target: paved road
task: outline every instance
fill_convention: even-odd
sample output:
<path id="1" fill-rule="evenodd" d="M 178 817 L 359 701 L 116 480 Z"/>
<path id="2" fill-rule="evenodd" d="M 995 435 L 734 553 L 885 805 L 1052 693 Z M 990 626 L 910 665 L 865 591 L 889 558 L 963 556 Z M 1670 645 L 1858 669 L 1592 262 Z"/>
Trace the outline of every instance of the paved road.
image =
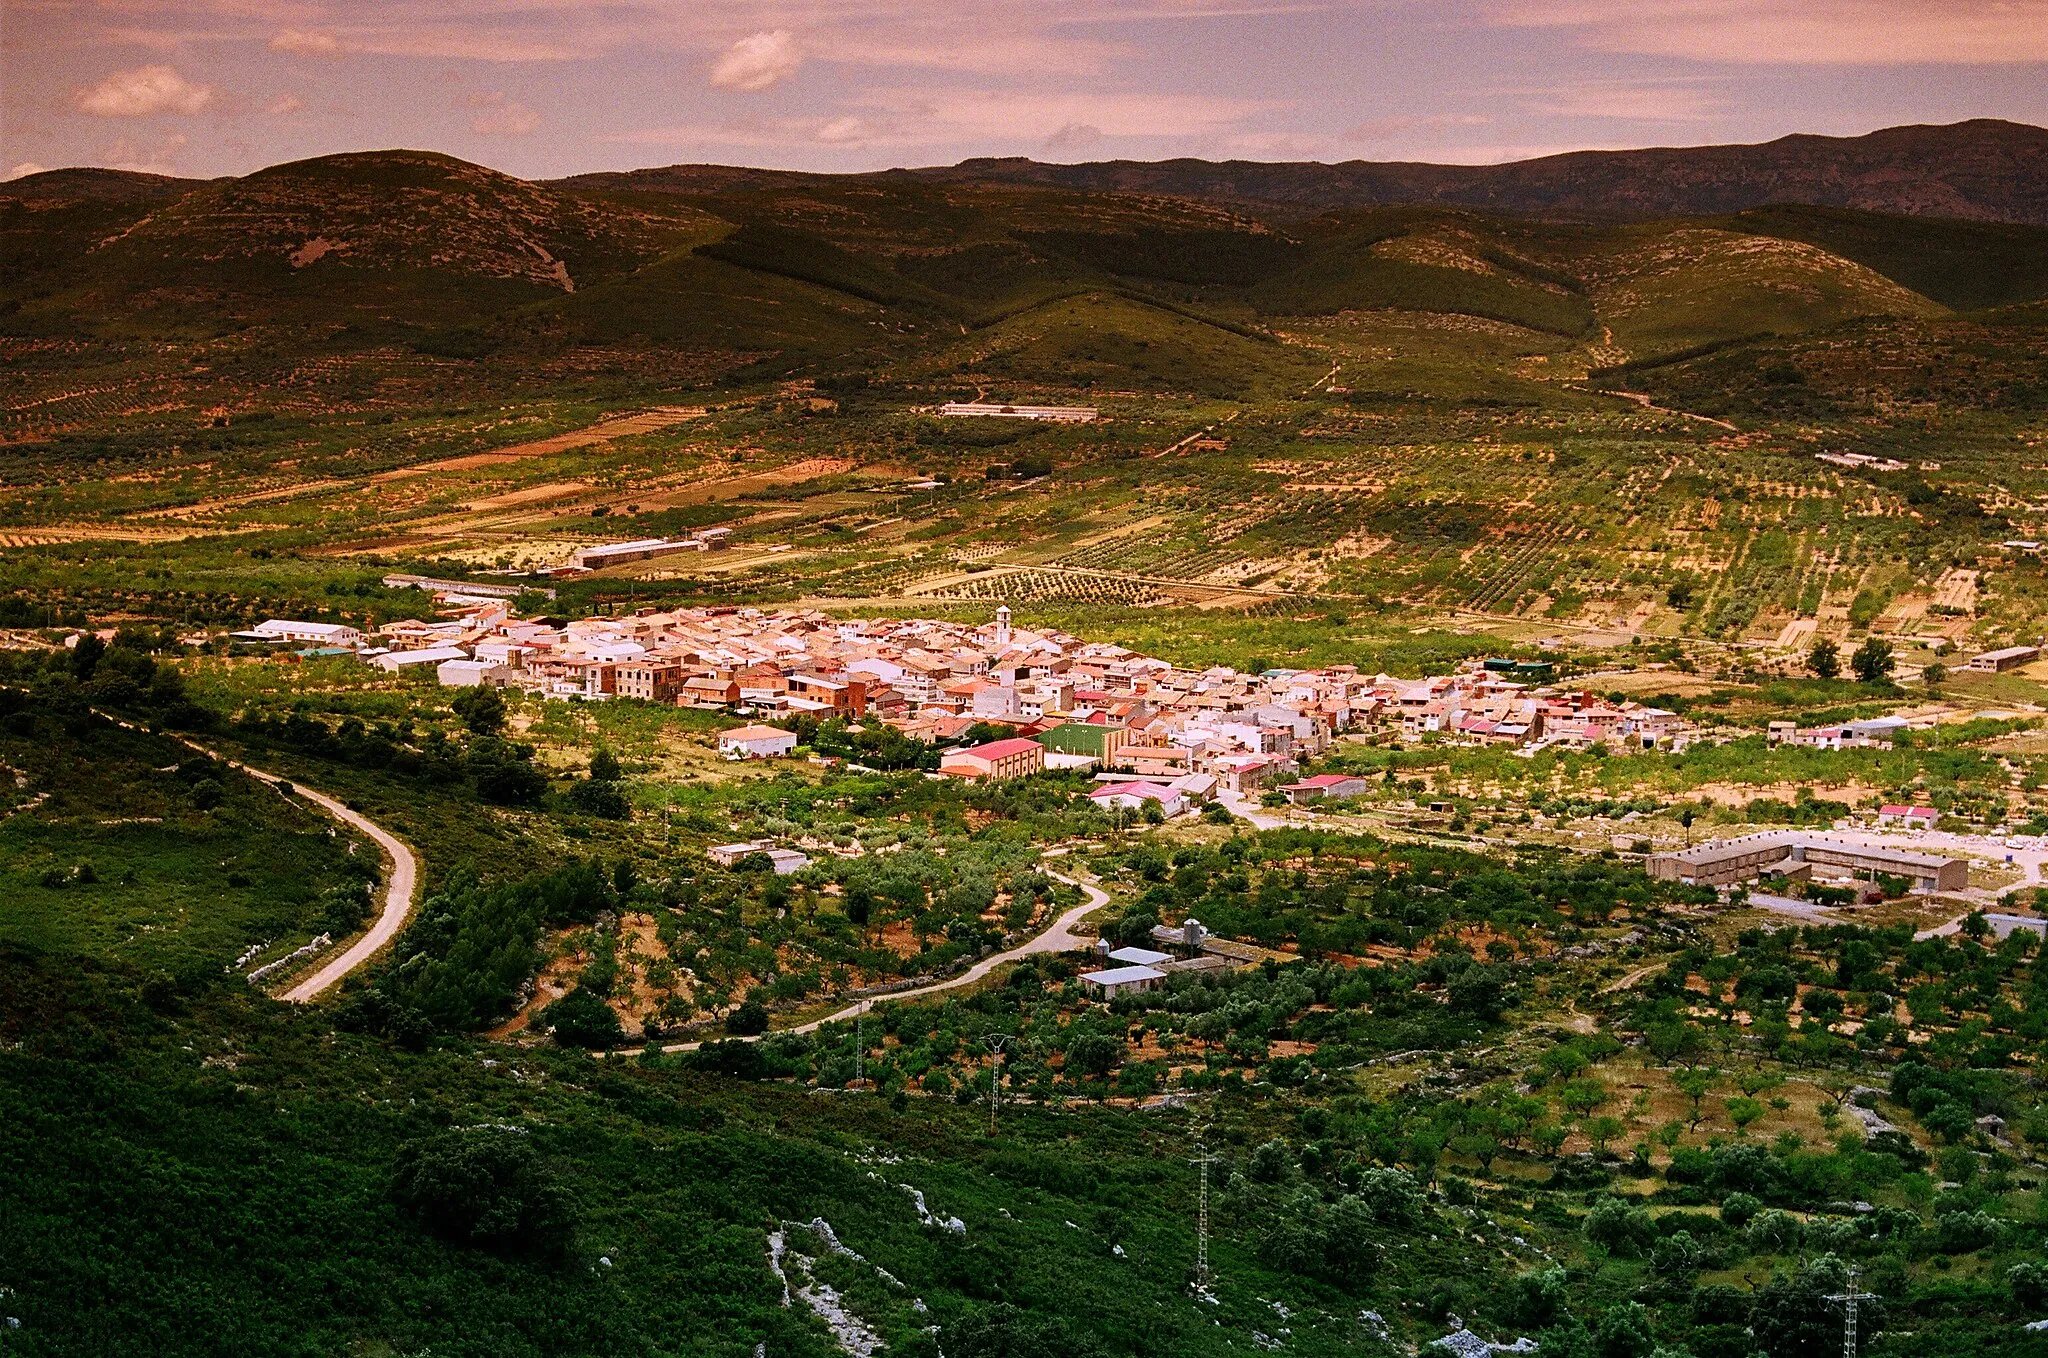
<path id="1" fill-rule="evenodd" d="M 921 986 L 859 1001 L 829 1015 L 794 1027 L 775 1030 L 765 1036 L 811 1033 L 828 1024 L 847 1021 L 870 1009 L 877 999 L 895 1001 L 911 999 L 967 985 L 984 978 L 1001 965 L 1032 955 L 1070 951 L 1087 945 L 1092 936 L 1075 933 L 1075 927 L 1084 916 L 1109 903 L 1109 896 L 1091 881 L 1041 868 L 1047 875 L 1083 890 L 1084 901 L 1062 913 L 1042 932 L 1019 945 L 990 955 L 959 975 Z M 685 1052 L 700 1049 L 703 1040 L 661 1045 L 662 1052 Z M 635 1054 L 639 1048 L 614 1053 L 621 1056 Z"/>
<path id="2" fill-rule="evenodd" d="M 172 739 L 190 749 L 273 786 L 290 784 L 295 794 L 316 805 L 332 817 L 365 833 L 384 850 L 392 865 L 382 913 L 362 937 L 285 994 L 283 998 L 296 1003 L 310 1003 L 375 954 L 398 933 L 410 916 L 418 874 L 417 859 L 407 846 L 394 835 L 337 800 L 272 773 L 251 767 L 186 737 L 173 735 Z M 102 716 L 129 730 L 141 730 L 133 723 L 100 712 Z"/>

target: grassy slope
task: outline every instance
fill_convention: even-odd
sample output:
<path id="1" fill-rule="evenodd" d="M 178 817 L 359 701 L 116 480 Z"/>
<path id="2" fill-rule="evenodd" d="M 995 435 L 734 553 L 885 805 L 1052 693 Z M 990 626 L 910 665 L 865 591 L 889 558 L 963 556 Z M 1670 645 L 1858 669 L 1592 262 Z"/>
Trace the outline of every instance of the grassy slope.
<path id="1" fill-rule="evenodd" d="M 50 797 L 32 808 L 22 805 L 0 822 L 0 940 L 52 953 L 98 955 L 139 969 L 185 976 L 218 974 L 252 944 L 304 941 L 327 923 L 322 892 L 357 878 L 348 871 L 349 843 L 330 834 L 330 819 L 245 777 L 214 769 L 224 800 L 211 810 L 201 810 L 192 790 L 199 777 L 164 771 L 196 756 L 170 739 L 101 726 L 66 730 L 46 717 L 24 733 L 11 727 L 0 738 L 0 758 Z M 45 873 L 70 874 L 89 863 L 98 882 L 43 885 Z"/>
<path id="2" fill-rule="evenodd" d="M 1935 317 L 1947 309 L 1871 270 L 1804 243 L 1764 237 L 1742 237 L 1689 227 L 1645 229 L 1628 247 L 1610 256 L 1594 293 L 1601 320 L 1611 328 L 1616 342 L 1636 355 L 1673 351 L 1713 341 L 1764 332 L 1790 333 L 1819 330 L 1862 316 Z"/>
<path id="3" fill-rule="evenodd" d="M 1728 228 L 1805 242 L 1866 266 L 1946 306 L 1967 311 L 2037 301 L 2048 296 L 2048 228 L 2011 224 L 1911 218 L 1802 206 L 1762 208 L 1726 219 Z"/>
<path id="4" fill-rule="evenodd" d="M 904 365 L 904 377 L 938 377 L 951 371 L 962 382 L 984 378 L 995 383 L 1180 391 L 1212 396 L 1259 392 L 1271 395 L 1308 385 L 1325 369 L 1312 354 L 1127 296 L 1093 292 L 1048 302 L 973 333 L 933 358 Z"/>

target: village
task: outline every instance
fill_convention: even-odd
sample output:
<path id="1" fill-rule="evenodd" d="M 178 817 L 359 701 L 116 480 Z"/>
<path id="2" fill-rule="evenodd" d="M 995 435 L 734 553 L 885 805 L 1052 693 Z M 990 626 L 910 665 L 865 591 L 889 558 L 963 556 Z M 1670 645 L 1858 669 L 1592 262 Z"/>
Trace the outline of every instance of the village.
<path id="1" fill-rule="evenodd" d="M 981 626 L 929 619 L 842 620 L 817 611 L 703 607 L 568 620 L 515 616 L 510 601 L 449 582 L 420 582 L 436 592 L 444 617 L 389 623 L 369 634 L 342 624 L 272 619 L 230 638 L 243 646 L 306 657 L 350 656 L 394 674 L 429 675 L 442 686 L 504 686 L 545 699 L 587 702 L 627 699 L 729 713 L 754 720 L 721 735 L 721 752 L 736 760 L 791 755 L 797 736 L 773 723 L 795 717 L 887 726 L 907 738 L 947 750 L 938 770 L 948 776 L 979 780 L 1024 777 L 1048 768 L 1100 770 L 1106 804 L 1139 808 L 1149 799 L 1174 816 L 1221 792 L 1252 798 L 1277 791 L 1296 804 L 1354 796 L 1358 780 L 1331 775 L 1296 780 L 1302 766 L 1342 735 L 1366 733 L 1397 742 L 1431 739 L 1510 747 L 1524 753 L 1625 743 L 1634 748 L 1681 749 L 1699 733 L 1671 711 L 1559 686 L 1550 661 L 1490 659 L 1441 675 L 1407 680 L 1343 665 L 1244 673 L 1223 665 L 1195 671 L 1113 644 L 1017 625 L 1007 605 Z M 968 733 L 1005 735 L 956 749 Z"/>
<path id="2" fill-rule="evenodd" d="M 940 776 L 976 781 L 1017 779 L 1050 769 L 1088 772 L 1098 784 L 1091 795 L 1104 810 L 1172 820 L 1222 798 L 1238 809 L 1343 803 L 1368 792 L 1368 779 L 1349 772 L 1302 773 L 1342 738 L 1398 747 L 1420 744 L 1498 747 L 1517 756 L 1604 750 L 1678 752 L 1761 734 L 1769 744 L 1832 750 L 1890 746 L 1924 723 L 1893 715 L 1809 726 L 1774 720 L 1757 733 L 1724 723 L 1703 728 L 1672 710 L 1559 682 L 1552 659 L 1491 658 L 1465 662 L 1449 673 L 1413 678 L 1363 673 L 1351 665 L 1245 673 L 1224 665 L 1194 670 L 1117 645 L 1018 624 L 1006 605 L 985 625 L 922 618 L 842 619 L 814 610 L 711 606 L 568 619 L 514 613 L 515 588 L 403 576 L 389 582 L 433 592 L 439 617 L 395 621 L 367 633 L 344 624 L 273 619 L 230 638 L 242 648 L 294 657 L 342 657 L 449 687 L 497 686 L 547 700 L 582 702 L 629 700 L 728 714 L 738 723 L 718 735 L 719 754 L 736 762 L 798 755 L 800 726 L 836 721 L 855 732 L 884 729 L 934 750 Z M 1875 824 L 1891 833 L 1932 829 L 1933 808 L 1887 805 Z M 2005 648 L 1969 662 L 1992 671 L 2031 657 L 2034 648 Z"/>

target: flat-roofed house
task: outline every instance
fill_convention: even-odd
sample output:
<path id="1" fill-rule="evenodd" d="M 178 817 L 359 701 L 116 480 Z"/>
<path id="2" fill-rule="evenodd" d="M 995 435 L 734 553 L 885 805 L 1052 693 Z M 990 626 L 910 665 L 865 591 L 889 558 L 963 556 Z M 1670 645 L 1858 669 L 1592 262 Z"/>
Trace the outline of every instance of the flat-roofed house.
<path id="1" fill-rule="evenodd" d="M 776 875 L 786 875 L 809 865 L 810 858 L 800 851 L 776 846 L 767 841 L 747 841 L 710 847 L 706 852 L 711 861 L 722 867 L 732 868 L 753 854 L 766 855 Z"/>
<path id="2" fill-rule="evenodd" d="M 676 699 L 677 705 L 708 710 L 722 708 L 738 704 L 742 697 L 742 686 L 734 679 L 703 675 L 687 678 L 679 688 Z"/>
<path id="3" fill-rule="evenodd" d="M 794 733 L 768 725 L 750 724 L 721 732 L 719 736 L 719 750 L 727 759 L 745 759 L 778 757 L 792 753 L 798 741 Z"/>
<path id="4" fill-rule="evenodd" d="M 674 704 L 689 676 L 687 667 L 681 663 L 644 658 L 619 664 L 615 678 L 617 696 L 665 704 Z"/>
<path id="5" fill-rule="evenodd" d="M 788 676 L 787 692 L 790 696 L 828 708 L 836 716 L 858 716 L 866 712 L 868 686 L 866 681 L 855 678 L 834 679 L 811 674 L 799 673 Z"/>
<path id="6" fill-rule="evenodd" d="M 1033 775 L 1044 768 L 1044 747 L 1031 738 L 1014 737 L 950 753 L 942 758 L 939 771 L 949 776 L 973 780 L 999 780 Z"/>

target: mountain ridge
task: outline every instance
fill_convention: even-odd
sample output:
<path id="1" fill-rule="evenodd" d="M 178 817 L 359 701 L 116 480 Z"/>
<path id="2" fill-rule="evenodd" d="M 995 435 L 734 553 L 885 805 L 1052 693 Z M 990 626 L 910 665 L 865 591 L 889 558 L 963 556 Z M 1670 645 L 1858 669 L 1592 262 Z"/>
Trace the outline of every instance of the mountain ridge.
<path id="1" fill-rule="evenodd" d="M 1103 192 L 1149 192 L 1214 201 L 1275 204 L 1302 210 L 1422 203 L 1527 215 L 1612 217 L 1707 216 L 1787 203 L 1972 220 L 2048 224 L 2048 129 L 2001 120 L 1979 119 L 1944 125 L 1907 125 L 1847 138 L 1797 133 L 1762 143 L 1577 151 L 1484 167 L 1423 162 L 1116 161 L 1055 164 L 1020 158 L 975 158 L 950 166 L 912 167 L 844 176 L 691 164 L 586 174 L 545 182 L 581 189 L 716 193 L 862 180 L 1015 184 Z"/>
<path id="2" fill-rule="evenodd" d="M 1267 205 L 1312 213 L 1336 208 L 1417 204 L 1466 207 L 1513 215 L 1604 218 L 1717 215 L 1788 203 L 1925 217 L 2048 225 L 2048 129 L 1995 118 L 1954 123 L 1902 125 L 1851 137 L 1796 133 L 1761 143 L 1575 151 L 1493 165 L 1461 165 L 1416 161 L 1212 161 L 1192 158 L 1054 163 L 1013 156 L 972 158 L 953 164 L 834 174 L 755 167 L 688 163 L 529 180 L 556 190 L 711 195 L 866 182 L 974 183 L 1120 193 L 1141 192 L 1220 202 Z M 0 185 L 0 197 L 153 202 L 218 182 L 86 167 L 42 171 Z"/>

